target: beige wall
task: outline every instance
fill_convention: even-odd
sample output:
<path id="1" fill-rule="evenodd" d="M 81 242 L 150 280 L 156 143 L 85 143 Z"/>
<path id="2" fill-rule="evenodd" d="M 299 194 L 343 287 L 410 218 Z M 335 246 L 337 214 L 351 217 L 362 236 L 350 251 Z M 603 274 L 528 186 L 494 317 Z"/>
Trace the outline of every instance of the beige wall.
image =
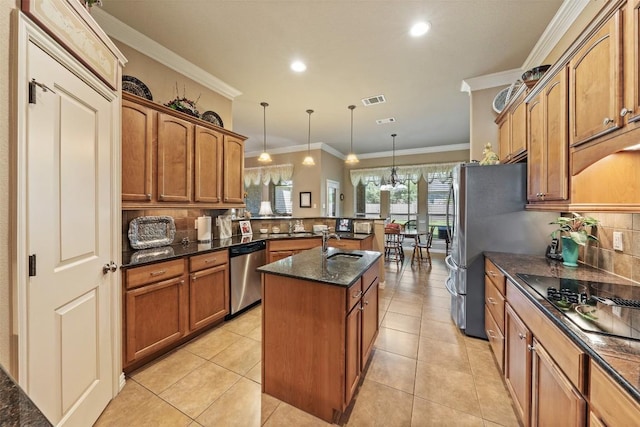
<path id="1" fill-rule="evenodd" d="M 125 44 L 114 39 L 116 45 L 128 60 L 122 74 L 135 77 L 142 81 L 149 89 L 155 102 L 164 104 L 176 98 L 176 84 L 178 88 L 178 95 L 194 101 L 198 100 L 196 107 L 201 114 L 209 110 L 216 112 L 221 117 L 225 129 L 233 130 L 232 109 L 232 101 L 154 60 Z"/>
<path id="2" fill-rule="evenodd" d="M 9 271 L 11 247 L 9 230 L 10 212 L 12 205 L 9 201 L 10 187 L 9 177 L 10 157 L 10 125 L 9 116 L 11 83 L 9 79 L 10 65 L 15 59 L 10 55 L 11 50 L 10 41 L 11 17 L 11 11 L 17 7 L 17 0 L 1 0 L 0 5 L 0 58 L 3 58 L 0 62 L 0 192 L 3 196 L 4 203 L 0 203 L 0 267 L 0 319 L 0 364 L 13 375 L 17 377 L 16 367 L 11 364 L 11 340 L 12 332 L 11 328 L 12 302 L 11 284 Z"/>
<path id="3" fill-rule="evenodd" d="M 486 143 L 490 141 L 494 152 L 499 153 L 499 145 L 498 128 L 494 121 L 497 115 L 493 109 L 493 101 L 498 92 L 504 88 L 504 86 L 475 91 L 470 94 L 470 160 L 480 161 L 483 157 L 483 150 Z"/>

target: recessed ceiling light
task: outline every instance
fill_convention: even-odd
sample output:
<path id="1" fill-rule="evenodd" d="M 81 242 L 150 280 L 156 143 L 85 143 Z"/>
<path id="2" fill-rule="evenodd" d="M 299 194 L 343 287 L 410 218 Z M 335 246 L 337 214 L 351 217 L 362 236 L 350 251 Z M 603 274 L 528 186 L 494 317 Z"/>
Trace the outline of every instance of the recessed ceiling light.
<path id="1" fill-rule="evenodd" d="M 298 60 L 291 63 L 291 69 L 296 72 L 304 72 L 306 69 L 307 68 L 305 63 L 301 61 Z"/>
<path id="2" fill-rule="evenodd" d="M 426 22 L 420 22 L 413 25 L 410 30 L 410 35 L 414 37 L 419 37 L 425 34 L 429 31 L 430 27 L 430 23 Z"/>

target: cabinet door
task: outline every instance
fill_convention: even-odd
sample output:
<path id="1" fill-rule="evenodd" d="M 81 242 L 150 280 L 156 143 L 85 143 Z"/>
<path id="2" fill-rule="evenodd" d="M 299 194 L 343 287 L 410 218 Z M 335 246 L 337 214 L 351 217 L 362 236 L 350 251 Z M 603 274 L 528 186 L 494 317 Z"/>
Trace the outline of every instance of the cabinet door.
<path id="1" fill-rule="evenodd" d="M 551 201 L 568 200 L 568 179 L 569 175 L 568 166 L 568 133 L 567 129 L 568 117 L 567 94 L 567 72 L 564 67 L 553 79 L 548 82 L 542 93 L 543 99 L 545 129 L 544 127 L 543 162 L 545 166 L 541 177 L 543 182 L 542 187 L 543 199 Z"/>
<path id="2" fill-rule="evenodd" d="M 191 331 L 204 327 L 224 318 L 229 312 L 229 280 L 228 263 L 190 274 L 189 305 L 189 327 Z"/>
<path id="3" fill-rule="evenodd" d="M 193 141 L 194 125 L 186 121 L 159 112 L 158 117 L 158 158 L 157 162 L 158 176 L 158 201 L 175 202 L 190 202 L 192 198 L 192 188 L 193 174 L 192 170 L 193 158 Z"/>
<path id="4" fill-rule="evenodd" d="M 221 200 L 221 182 L 223 135 L 216 131 L 198 126 L 195 126 L 195 133 L 194 180 L 194 189 L 195 193 L 194 198 L 196 202 L 204 202 L 219 203 Z"/>
<path id="5" fill-rule="evenodd" d="M 533 394 L 532 398 L 531 425 L 536 426 L 549 426 L 554 425 L 570 427 L 584 426 L 586 422 L 586 401 L 575 388 L 538 341 L 534 339 L 532 355 L 532 386 Z"/>
<path id="6" fill-rule="evenodd" d="M 240 139 L 229 135 L 225 135 L 224 140 L 224 152 L 223 203 L 244 203 L 244 184 L 243 180 L 244 172 L 244 142 Z"/>
<path id="7" fill-rule="evenodd" d="M 526 151 L 527 129 L 526 130 L 527 110 L 526 104 L 524 101 L 524 94 L 522 94 L 517 102 L 514 106 L 510 119 L 511 123 L 511 142 L 510 159 L 520 155 Z"/>
<path id="8" fill-rule="evenodd" d="M 283 251 L 273 251 L 269 252 L 269 263 L 271 263 L 288 257 L 293 255 L 295 253 L 294 252 L 290 250 L 287 250 Z"/>
<path id="9" fill-rule="evenodd" d="M 328 246 L 341 249 L 360 250 L 361 248 L 359 240 L 345 239 L 338 240 L 336 239 L 332 239 L 328 241 Z"/>
<path id="10" fill-rule="evenodd" d="M 504 116 L 501 122 L 498 123 L 499 137 L 499 157 L 501 163 L 507 163 L 509 155 L 511 151 L 511 144 L 510 140 L 511 136 L 509 115 L 507 111 Z"/>
<path id="11" fill-rule="evenodd" d="M 143 357 L 154 353 L 177 341 L 185 335 L 186 329 L 186 318 L 187 298 L 184 277 L 182 276 L 125 292 L 126 315 L 125 326 L 126 333 L 124 366 Z"/>
<path id="12" fill-rule="evenodd" d="M 379 319 L 378 318 L 378 283 L 377 280 L 374 284 L 370 286 L 362 298 L 362 345 L 361 366 L 365 366 L 371 352 L 376 337 L 378 332 Z"/>
<path id="13" fill-rule="evenodd" d="M 621 42 L 621 14 L 619 10 L 586 43 L 569 62 L 569 67 L 570 131 L 569 141 L 571 146 L 575 146 L 616 130 L 622 126 L 622 118 L 619 113 L 621 109 L 622 89 Z"/>
<path id="14" fill-rule="evenodd" d="M 127 100 L 122 100 L 122 201 L 151 201 L 153 192 L 153 150 L 156 134 L 155 124 L 156 112 L 151 109 Z"/>
<path id="15" fill-rule="evenodd" d="M 346 359 L 345 374 L 345 405 L 350 402 L 357 387 L 359 380 L 362 367 L 361 362 L 361 314 L 360 305 L 356 305 L 348 314 L 346 320 L 346 330 L 345 355 Z"/>
<path id="16" fill-rule="evenodd" d="M 529 425 L 530 416 L 531 392 L 531 355 L 529 348 L 532 342 L 532 337 L 530 332 L 522 321 L 513 310 L 510 305 L 506 304 L 505 329 L 505 337 L 506 341 L 505 350 L 505 381 L 513 400 L 515 406 L 521 420 L 527 425 Z"/>
<path id="17" fill-rule="evenodd" d="M 528 191 L 527 200 L 533 202 L 539 201 L 540 197 L 543 192 L 542 183 L 544 179 L 544 112 L 541 100 L 542 95 L 540 93 L 528 103 L 528 109 L 529 119 L 527 124 L 528 128 L 528 146 L 527 155 Z"/>
<path id="18" fill-rule="evenodd" d="M 625 104 L 621 114 L 627 117 L 627 123 L 635 127 L 640 126 L 640 21 L 640 3 L 636 1 L 630 1 L 627 5 L 624 38 L 624 49 L 625 67 L 624 71 L 625 79 L 625 84 L 624 88 L 625 96 Z"/>

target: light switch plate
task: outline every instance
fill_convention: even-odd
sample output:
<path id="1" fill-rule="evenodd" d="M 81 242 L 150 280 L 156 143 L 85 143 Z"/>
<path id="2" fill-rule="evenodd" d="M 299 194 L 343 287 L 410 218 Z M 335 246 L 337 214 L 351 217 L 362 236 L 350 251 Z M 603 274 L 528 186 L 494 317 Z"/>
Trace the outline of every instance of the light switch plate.
<path id="1" fill-rule="evenodd" d="M 623 251 L 623 247 L 622 232 L 615 232 L 614 230 L 613 235 L 613 248 L 614 250 Z"/>

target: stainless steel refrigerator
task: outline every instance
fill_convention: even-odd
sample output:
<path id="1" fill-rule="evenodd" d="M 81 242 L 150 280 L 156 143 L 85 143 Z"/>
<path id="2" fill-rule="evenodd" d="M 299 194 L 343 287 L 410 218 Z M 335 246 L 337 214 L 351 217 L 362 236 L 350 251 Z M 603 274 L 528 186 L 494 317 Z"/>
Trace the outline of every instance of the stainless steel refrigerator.
<path id="1" fill-rule="evenodd" d="M 484 251 L 492 251 L 525 254 L 543 254 L 551 239 L 549 234 L 555 229 L 549 223 L 558 217 L 556 213 L 526 211 L 526 163 L 501 165 L 481 166 L 472 163 L 456 165 L 453 170 L 447 222 L 451 237 L 451 252 L 445 259 L 448 270 L 446 286 L 451 296 L 451 315 L 457 326 L 470 336 L 486 338 L 484 322 Z"/>

